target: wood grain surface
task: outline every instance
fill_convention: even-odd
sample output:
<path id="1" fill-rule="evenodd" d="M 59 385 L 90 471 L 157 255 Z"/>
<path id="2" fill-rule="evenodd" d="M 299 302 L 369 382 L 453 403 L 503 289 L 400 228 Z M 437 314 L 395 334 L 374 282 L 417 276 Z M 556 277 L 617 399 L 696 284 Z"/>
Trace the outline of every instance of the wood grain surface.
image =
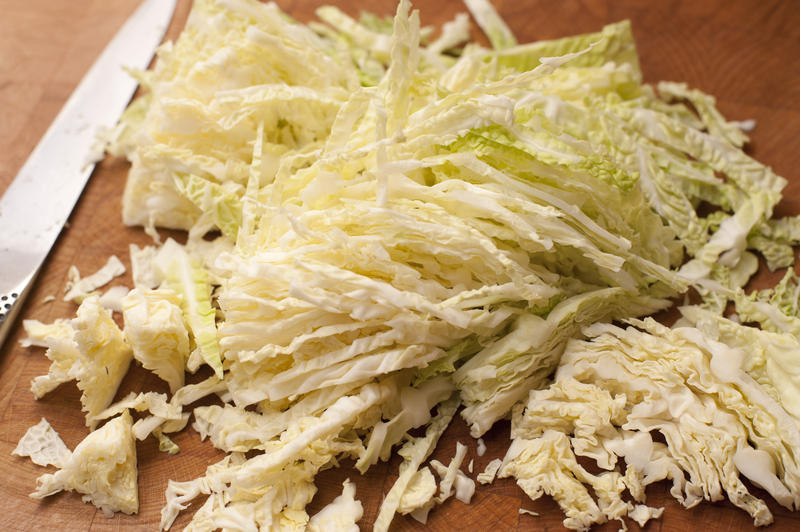
<path id="1" fill-rule="evenodd" d="M 749 151 L 790 181 L 777 215 L 800 214 L 800 2 L 771 0 L 726 1 L 674 0 L 666 1 L 628 0 L 494 1 L 521 42 L 598 30 L 606 23 L 631 18 L 646 81 L 681 80 L 716 96 L 721 110 L 730 119 L 757 119 Z M 77 388 L 70 382 L 37 402 L 29 390 L 31 379 L 47 372 L 48 363 L 41 350 L 20 348 L 20 324 L 0 351 L 0 530 L 157 530 L 167 479 L 187 480 L 198 476 L 222 455 L 189 428 L 175 438 L 182 452 L 173 458 L 158 452 L 152 438 L 138 444 L 140 513 L 135 516 L 116 515 L 109 520 L 74 494 L 62 493 L 42 502 L 27 498 L 44 469 L 10 453 L 27 428 L 46 416 L 71 449 L 86 435 Z M 139 0 L 0 0 L 0 193 L 5 189 L 87 68 L 137 4 Z M 108 158 L 99 165 L 22 311 L 22 317 L 49 321 L 74 315 L 75 305 L 61 301 L 69 266 L 75 264 L 85 275 L 97 270 L 113 252 L 127 262 L 128 243 L 150 243 L 139 228 L 125 228 L 120 221 L 120 200 L 127 169 L 125 161 Z M 563 515 L 550 498 L 532 502 L 507 478 L 479 488 L 470 506 L 451 499 L 433 512 L 426 530 L 502 531 L 561 530 Z M 646 529 L 665 531 L 703 529 L 710 532 L 752 529 L 751 518 L 728 503 L 706 503 L 687 511 L 669 498 L 663 484 L 648 489 L 648 504 L 666 506 L 663 518 L 650 524 Z M 343 478 L 351 478 L 364 505 L 363 530 L 370 530 L 383 494 L 396 477 L 398 460 L 376 466 L 363 477 L 348 467 L 327 471 L 318 478 L 319 491 L 308 512 L 313 513 L 339 493 Z M 444 436 L 434 457 L 448 462 L 458 441 L 468 443 L 476 474 L 493 458 L 503 455 L 508 444 L 508 423 L 497 425 L 485 438 L 489 451 L 480 458 L 463 422 L 455 422 Z M 424 24 L 439 24 L 464 9 L 460 1 L 416 1 Z M 144 388 L 166 391 L 165 384 L 139 368 L 131 368 L 119 395 Z M 339 0 L 334 2 L 355 16 L 359 6 L 380 14 L 393 14 L 396 0 Z M 776 518 L 771 531 L 800 530 L 800 512 L 792 513 L 769 501 Z M 276 3 L 300 20 L 309 21 L 320 1 L 287 0 Z M 191 0 L 181 0 L 167 37 L 176 38 L 186 18 Z M 392 529 L 400 531 L 422 528 L 416 521 L 397 516 Z M 191 510 L 182 514 L 173 529 L 178 531 L 190 520 Z M 755 282 L 764 286 L 777 276 L 764 273 Z M 520 508 L 535 510 L 540 516 L 519 515 Z M 617 530 L 619 523 L 610 523 L 597 530 Z M 128 275 L 113 282 L 130 286 Z M 45 304 L 45 297 L 52 294 L 56 300 Z"/>

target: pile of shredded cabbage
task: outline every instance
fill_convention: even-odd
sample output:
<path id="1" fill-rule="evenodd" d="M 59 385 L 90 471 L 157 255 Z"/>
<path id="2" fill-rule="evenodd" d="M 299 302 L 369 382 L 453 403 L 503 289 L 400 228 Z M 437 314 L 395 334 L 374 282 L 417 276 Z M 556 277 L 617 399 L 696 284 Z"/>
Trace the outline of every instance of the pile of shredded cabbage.
<path id="1" fill-rule="evenodd" d="M 465 2 L 493 48 L 468 43 L 470 19 L 461 14 L 438 31 L 420 26 L 419 15 L 401 0 L 393 21 L 366 15 L 357 22 L 333 6 L 318 9 L 319 23 L 298 24 L 273 5 L 250 0 L 196 0 L 185 30 L 174 44 L 162 45 L 155 70 L 136 73 L 147 93 L 129 107 L 108 150 L 132 161 L 124 197 L 123 222 L 146 227 L 157 245 L 131 249 L 134 289 L 103 300 L 93 293 L 72 294 L 80 303 L 76 318 L 49 324 L 27 321 L 28 343 L 47 347 L 51 370 L 32 384 L 38 398 L 66 381 L 77 380 L 87 424 L 94 431 L 71 453 L 45 421 L 22 440 L 17 452 L 61 469 L 39 479 L 36 497 L 73 489 L 105 511 L 137 512 L 134 438 L 157 437 L 162 451 L 179 452 L 169 435 L 189 425 L 228 455 L 195 480 L 169 483 L 161 524 L 163 530 L 200 495 L 208 495 L 186 530 L 355 530 L 363 510 L 349 481 L 336 501 L 311 518 L 304 510 L 315 494 L 314 475 L 351 457 L 360 472 L 398 452 L 403 459 L 397 480 L 383 501 L 373 529 L 386 531 L 397 512 L 420 519 L 452 495 L 468 503 L 476 483 L 462 468 L 466 447 L 459 447 L 450 465 L 426 462 L 453 416 L 462 415 L 477 439 L 499 420 L 512 417 L 512 439 L 507 455 L 477 478 L 513 477 L 531 498 L 552 495 L 566 513 L 565 526 L 580 530 L 614 519 L 644 522 L 662 512 L 646 505 L 645 486 L 667 478 L 672 495 L 685 506 L 727 497 L 762 526 L 773 519 L 765 503 L 749 492 L 745 479 L 790 509 L 800 506 L 800 286 L 792 271 L 771 291 L 744 293 L 762 254 L 771 269 L 792 266 L 800 221 L 771 218 L 785 181 L 743 152 L 743 128 L 722 118 L 712 97 L 678 83 L 643 84 L 628 22 L 611 24 L 595 34 L 520 45 L 487 0 Z M 170 395 L 147 392 L 112 401 L 133 360 L 168 382 Z M 698 295 L 672 329 L 646 318 L 691 291 Z M 156 227 L 188 230 L 187 243 L 160 242 Z M 187 385 L 185 377 L 207 364 L 209 378 Z M 592 459 L 601 472 L 595 475 L 580 465 L 578 457 Z M 192 403 L 213 394 L 219 403 L 192 409 Z M 122 314 L 122 330 L 111 317 L 114 309 Z"/>

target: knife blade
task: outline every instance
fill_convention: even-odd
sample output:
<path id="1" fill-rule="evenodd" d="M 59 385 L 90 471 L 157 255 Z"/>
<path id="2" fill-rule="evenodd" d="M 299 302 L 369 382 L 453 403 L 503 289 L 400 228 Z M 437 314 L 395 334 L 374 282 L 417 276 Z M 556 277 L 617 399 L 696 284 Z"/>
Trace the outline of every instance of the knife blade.
<path id="1" fill-rule="evenodd" d="M 101 128 L 113 128 L 137 89 L 138 82 L 125 71 L 125 67 L 143 69 L 147 68 L 162 40 L 173 14 L 176 0 L 145 0 L 126 21 L 80 82 L 0 200 L 0 348 L 8 334 L 30 286 L 67 220 L 96 164 L 89 159 Z"/>

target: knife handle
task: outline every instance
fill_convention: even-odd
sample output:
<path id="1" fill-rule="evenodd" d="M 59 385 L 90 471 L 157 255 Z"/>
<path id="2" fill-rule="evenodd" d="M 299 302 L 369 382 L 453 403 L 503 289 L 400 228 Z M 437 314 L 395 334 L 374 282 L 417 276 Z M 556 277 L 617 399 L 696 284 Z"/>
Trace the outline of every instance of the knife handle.
<path id="1" fill-rule="evenodd" d="M 38 271 L 32 272 L 15 287 L 7 293 L 0 294 L 0 347 L 1 349 L 11 330 L 13 325 L 34 280 Z"/>

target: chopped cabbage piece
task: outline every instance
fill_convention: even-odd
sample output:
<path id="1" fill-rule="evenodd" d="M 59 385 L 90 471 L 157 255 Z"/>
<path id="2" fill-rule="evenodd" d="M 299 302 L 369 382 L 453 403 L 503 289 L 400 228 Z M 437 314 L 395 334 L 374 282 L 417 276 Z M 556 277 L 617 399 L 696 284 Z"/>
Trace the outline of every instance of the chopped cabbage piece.
<path id="1" fill-rule="evenodd" d="M 627 506 L 623 503 L 603 504 L 603 499 L 611 501 L 618 500 L 625 487 L 618 473 L 604 472 L 597 476 L 590 473 L 580 466 L 569 444 L 569 439 L 565 434 L 552 430 L 546 430 L 540 437 L 533 439 L 518 438 L 513 440 L 503 461 L 503 465 L 499 473 L 500 478 L 515 476 L 517 483 L 530 498 L 535 500 L 545 494 L 551 495 L 567 515 L 563 523 L 566 528 L 585 531 L 590 525 L 605 522 L 610 518 L 619 518 L 627 513 Z M 599 502 L 595 501 L 584 484 L 590 485 L 600 497 Z"/>
<path id="2" fill-rule="evenodd" d="M 57 320 L 50 324 L 45 324 L 35 320 L 23 320 L 23 326 L 28 336 L 21 341 L 22 346 L 29 346 L 33 345 L 47 348 L 45 356 L 52 361 L 47 375 L 41 375 L 34 378 L 31 384 L 31 390 L 36 398 L 39 399 L 63 383 L 76 379 L 84 364 L 84 359 L 74 340 L 74 330 L 69 320 Z"/>
<path id="3" fill-rule="evenodd" d="M 59 436 L 46 419 L 42 418 L 39 423 L 29 428 L 18 443 L 12 454 L 20 456 L 28 456 L 35 463 L 42 466 L 53 465 L 59 468 L 63 468 L 69 458 L 71 453 Z"/>
<path id="4" fill-rule="evenodd" d="M 457 442 L 456 453 L 448 466 L 445 466 L 437 460 L 432 460 L 431 465 L 441 478 L 440 487 L 440 492 L 437 498 L 437 503 L 442 503 L 454 494 L 453 488 L 456 488 L 455 492 L 463 497 L 459 499 L 463 502 L 468 503 L 474 489 L 474 483 L 459 470 L 466 455 L 467 447 L 460 442 Z M 470 482 L 471 484 L 471 493 L 470 490 Z"/>
<path id="5" fill-rule="evenodd" d="M 71 281 L 71 285 L 64 297 L 64 301 L 74 301 L 79 302 L 93 291 L 109 282 L 114 278 L 123 274 L 127 271 L 125 267 L 116 255 L 112 255 L 108 260 L 107 263 L 96 272 L 86 277 L 80 278 L 77 274 Z"/>
<path id="6" fill-rule="evenodd" d="M 469 504 L 475 491 L 475 482 L 461 471 L 460 467 L 466 454 L 467 447 L 458 441 L 456 453 L 448 466 L 445 466 L 437 460 L 432 460 L 431 465 L 439 476 L 441 480 L 440 487 L 441 492 L 437 498 L 437 502 L 443 502 L 452 495 L 465 504 Z"/>
<path id="7" fill-rule="evenodd" d="M 101 305 L 98 296 L 90 296 L 83 301 L 77 311 L 77 317 L 71 321 L 74 329 L 74 339 L 81 356 L 82 363 L 76 373 L 78 387 L 82 392 L 81 403 L 86 416 L 86 425 L 92 429 L 97 426 L 97 417 L 112 401 L 133 357 L 132 352 L 123 334 L 109 314 Z"/>
<path id="8" fill-rule="evenodd" d="M 493 482 L 502 464 L 502 460 L 498 458 L 495 458 L 488 463 L 484 471 L 477 475 L 477 479 L 480 484 L 489 484 Z"/>
<path id="9" fill-rule="evenodd" d="M 651 519 L 659 519 L 663 513 L 663 507 L 659 508 L 655 508 L 642 504 L 635 505 L 633 510 L 628 513 L 628 517 L 635 521 L 640 527 L 644 528 L 647 522 Z"/>
<path id="10" fill-rule="evenodd" d="M 74 332 L 68 319 L 58 319 L 53 322 L 48 324 L 32 319 L 27 319 L 23 321 L 23 327 L 27 336 L 19 342 L 24 347 L 36 346 L 41 347 L 50 347 L 53 339 L 72 339 Z"/>
<path id="11" fill-rule="evenodd" d="M 128 410 L 147 411 L 164 419 L 176 420 L 181 418 L 182 413 L 179 406 L 171 402 L 168 402 L 165 394 L 153 392 L 144 392 L 137 394 L 132 392 L 124 398 L 108 407 L 96 416 L 96 420 L 102 420 L 110 418 Z"/>
<path id="12" fill-rule="evenodd" d="M 172 393 L 184 385 L 184 368 L 189 355 L 189 336 L 180 307 L 181 300 L 175 292 L 166 289 L 152 290 L 135 288 L 129 292 L 123 300 L 123 316 L 125 321 L 124 334 L 133 351 L 134 358 L 169 384 Z"/>
<path id="13" fill-rule="evenodd" d="M 360 530 L 357 523 L 361 518 L 363 514 L 363 508 L 361 503 L 354 499 L 355 491 L 355 487 L 353 483 L 346 479 L 343 484 L 342 494 L 336 497 L 331 503 L 326 506 L 316 514 L 309 519 L 308 526 L 308 532 L 326 532 L 330 531 L 353 532 L 357 532 Z"/>
<path id="14" fill-rule="evenodd" d="M 139 288 L 153 289 L 158 287 L 161 281 L 154 263 L 158 251 L 155 246 L 147 246 L 140 248 L 134 244 L 130 244 L 129 248 L 129 252 L 132 269 L 132 275 L 134 287 Z"/>
<path id="15" fill-rule="evenodd" d="M 476 454 L 480 457 L 481 457 L 485 454 L 486 450 L 486 445 L 483 439 L 478 437 L 477 441 Z"/>
<path id="16" fill-rule="evenodd" d="M 136 452 L 135 440 L 131 431 L 133 419 L 125 412 L 107 423 L 102 427 L 92 432 L 76 446 L 70 457 L 56 473 L 43 475 L 37 479 L 37 489 L 30 497 L 41 499 L 64 490 L 82 493 L 84 502 L 90 502 L 100 509 L 109 517 L 115 512 L 120 511 L 127 514 L 136 514 L 139 508 Z"/>
<path id="17" fill-rule="evenodd" d="M 174 455 L 180 452 L 179 446 L 168 436 L 162 432 L 163 431 L 159 428 L 153 430 L 153 434 L 158 439 L 159 445 L 159 451 Z"/>
<path id="18" fill-rule="evenodd" d="M 405 489 L 400 500 L 396 511 L 401 514 L 410 514 L 419 521 L 426 522 L 425 518 L 419 519 L 424 515 L 426 518 L 428 512 L 436 503 L 435 496 L 438 489 L 435 478 L 428 467 L 423 466 L 413 475 Z"/>

